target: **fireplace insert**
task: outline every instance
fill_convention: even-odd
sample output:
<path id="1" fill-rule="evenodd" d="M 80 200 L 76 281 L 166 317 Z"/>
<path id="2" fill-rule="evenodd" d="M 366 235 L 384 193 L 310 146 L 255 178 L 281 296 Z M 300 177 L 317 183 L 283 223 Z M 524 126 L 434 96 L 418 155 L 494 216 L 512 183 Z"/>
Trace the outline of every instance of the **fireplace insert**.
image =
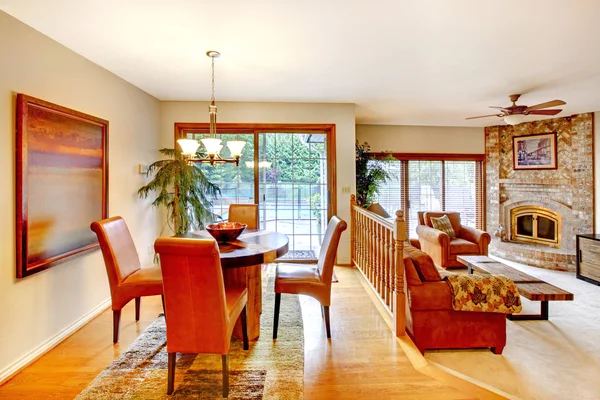
<path id="1" fill-rule="evenodd" d="M 543 244 L 556 248 L 560 248 L 561 228 L 561 219 L 560 215 L 552 211 L 542 207 L 532 206 L 526 206 L 522 207 L 517 207 L 511 210 L 511 241 Z"/>

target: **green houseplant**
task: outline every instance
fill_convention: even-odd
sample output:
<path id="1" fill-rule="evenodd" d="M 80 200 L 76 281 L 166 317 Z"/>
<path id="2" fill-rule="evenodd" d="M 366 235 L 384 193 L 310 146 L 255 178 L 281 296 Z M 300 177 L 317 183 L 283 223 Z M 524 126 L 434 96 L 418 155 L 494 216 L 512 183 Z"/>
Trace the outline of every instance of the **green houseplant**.
<path id="1" fill-rule="evenodd" d="M 209 181 L 199 167 L 189 163 L 179 150 L 163 148 L 159 151 L 170 159 L 157 161 L 150 165 L 146 175 L 155 175 L 149 183 L 138 190 L 139 197 L 146 199 L 151 192 L 156 192 L 157 196 L 152 203 L 155 207 L 163 206 L 167 208 L 167 221 L 175 234 L 184 234 L 193 229 L 204 229 L 204 224 L 214 220 L 215 216 L 211 211 L 212 200 L 221 194 L 219 187 Z"/>
<path id="2" fill-rule="evenodd" d="M 356 196 L 357 204 L 365 208 L 372 204 L 374 197 L 378 192 L 379 185 L 387 181 L 390 177 L 384 166 L 384 161 L 371 156 L 369 143 L 365 142 L 361 144 L 356 140 Z"/>

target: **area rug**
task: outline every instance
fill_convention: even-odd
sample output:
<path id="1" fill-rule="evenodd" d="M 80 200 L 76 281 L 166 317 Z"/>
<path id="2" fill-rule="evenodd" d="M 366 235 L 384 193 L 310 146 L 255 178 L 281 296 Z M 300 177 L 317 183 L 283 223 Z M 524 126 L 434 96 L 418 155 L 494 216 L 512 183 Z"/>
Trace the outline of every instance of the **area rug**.
<path id="1" fill-rule="evenodd" d="M 222 381 L 221 356 L 212 354 L 178 354 L 174 394 L 166 396 L 167 382 L 167 367 L 166 334 L 164 317 L 158 317 L 140 336 L 136 341 L 78 395 L 77 400 L 123 399 L 222 399 Z M 229 359 L 230 386 L 228 399 L 303 399 L 304 358 L 302 316 L 298 296 L 282 296 L 277 341 L 272 340 L 273 308 L 274 301 L 273 284 L 273 268 L 263 275 L 263 311 L 261 317 L 261 334 L 258 340 L 250 343 L 250 349 L 244 352 L 241 340 L 232 338 Z"/>
<path id="2" fill-rule="evenodd" d="M 300 261 L 308 260 L 312 260 L 316 261 L 317 259 L 316 253 L 312 250 L 290 250 L 283 256 L 278 258 L 275 262 L 287 262 L 290 260 L 302 260 Z"/>

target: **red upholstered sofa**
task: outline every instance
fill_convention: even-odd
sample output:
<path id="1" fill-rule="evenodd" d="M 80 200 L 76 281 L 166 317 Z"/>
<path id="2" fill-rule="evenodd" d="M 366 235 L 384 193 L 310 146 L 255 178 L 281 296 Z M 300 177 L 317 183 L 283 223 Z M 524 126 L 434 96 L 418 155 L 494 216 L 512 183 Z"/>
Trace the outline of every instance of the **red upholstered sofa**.
<path id="1" fill-rule="evenodd" d="M 490 348 L 496 354 L 501 354 L 506 343 L 506 317 L 503 313 L 454 311 L 452 307 L 451 293 L 449 284 L 442 279 L 430 256 L 410 245 L 406 244 L 404 251 L 404 262 L 407 287 L 407 306 L 406 325 L 407 331 L 413 341 L 422 353 L 427 349 L 472 348 Z"/>
<path id="2" fill-rule="evenodd" d="M 461 224 L 460 213 L 456 212 L 418 212 L 419 220 L 419 224 L 416 228 L 420 244 L 420 248 L 432 257 L 435 263 L 442 268 L 465 267 L 461 263 L 457 261 L 457 255 L 488 255 L 488 246 L 491 240 L 491 236 L 487 232 L 470 227 Z M 432 227 L 431 218 L 438 218 L 447 214 L 457 238 L 450 239 L 446 233 Z"/>

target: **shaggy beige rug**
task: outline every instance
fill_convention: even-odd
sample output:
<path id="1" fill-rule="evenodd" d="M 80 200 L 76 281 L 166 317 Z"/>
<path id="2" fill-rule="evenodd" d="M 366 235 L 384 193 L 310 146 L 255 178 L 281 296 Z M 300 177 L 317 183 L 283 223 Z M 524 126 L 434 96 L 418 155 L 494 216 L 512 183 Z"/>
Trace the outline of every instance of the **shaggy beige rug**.
<path id="1" fill-rule="evenodd" d="M 165 320 L 160 316 L 140 336 L 133 344 L 79 394 L 77 400 L 120 399 L 221 399 L 222 392 L 221 356 L 212 354 L 178 354 L 175 385 L 173 396 L 167 396 L 167 360 Z M 263 312 L 261 316 L 261 334 L 258 340 L 250 343 L 250 350 L 244 351 L 240 340 L 232 338 L 229 360 L 230 382 L 229 399 L 303 399 L 304 356 L 302 318 L 298 296 L 282 296 L 279 324 L 279 332 L 277 341 L 272 340 L 273 309 L 274 305 L 273 278 L 271 270 L 263 277 Z"/>

